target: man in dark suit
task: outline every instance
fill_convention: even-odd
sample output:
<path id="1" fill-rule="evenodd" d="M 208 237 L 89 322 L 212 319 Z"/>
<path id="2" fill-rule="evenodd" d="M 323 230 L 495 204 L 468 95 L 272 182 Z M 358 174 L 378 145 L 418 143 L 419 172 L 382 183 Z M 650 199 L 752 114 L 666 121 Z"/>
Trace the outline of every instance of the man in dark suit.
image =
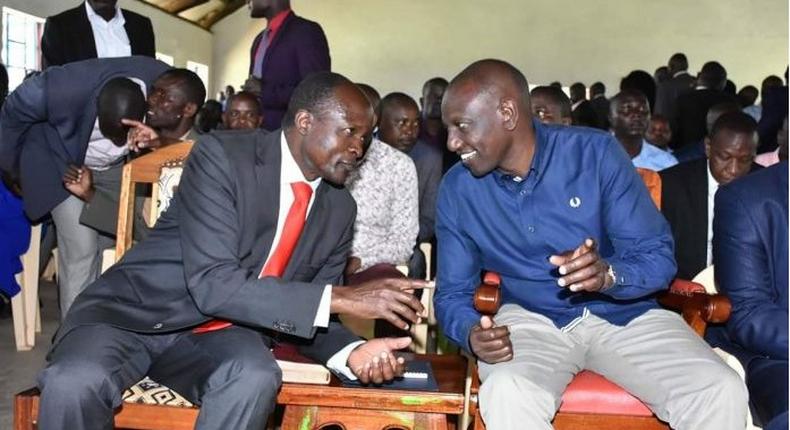
<path id="1" fill-rule="evenodd" d="M 152 58 L 137 57 L 92 59 L 51 68 L 40 75 L 25 81 L 9 96 L 0 114 L 0 168 L 21 184 L 26 215 L 33 220 L 39 219 L 51 212 L 57 230 L 59 246 L 59 283 L 61 312 L 65 313 L 78 293 L 99 276 L 101 249 L 112 244 L 93 228 L 83 225 L 81 219 L 86 208 L 85 196 L 73 195 L 64 185 L 64 177 L 71 165 L 81 170 L 86 167 L 96 171 L 95 181 L 97 188 L 104 188 L 103 184 L 115 183 L 116 194 L 119 189 L 120 170 L 128 150 L 124 135 L 108 138 L 102 134 L 97 119 L 97 100 L 106 83 L 117 78 L 134 78 L 148 88 L 168 69 L 167 65 Z M 114 207 L 102 204 L 104 193 L 92 204 L 97 207 L 110 207 L 103 217 L 114 223 L 117 217 L 117 199 Z"/>
<path id="2" fill-rule="evenodd" d="M 678 96 L 694 90 L 695 78 L 688 73 L 688 62 L 684 53 L 675 53 L 670 58 L 668 62 L 668 70 L 671 78 L 663 82 L 659 83 L 656 92 L 656 100 L 654 111 L 657 114 L 662 115 L 670 120 L 670 126 L 674 131 L 677 125 L 675 119 L 676 103 Z"/>
<path id="3" fill-rule="evenodd" d="M 42 396 L 39 429 L 87 429 L 108 427 L 123 390 L 147 374 L 201 405 L 197 429 L 263 428 L 272 409 L 282 376 L 269 349 L 274 339 L 285 337 L 298 344 L 301 353 L 364 383 L 389 380 L 403 371 L 403 359 L 395 360 L 390 351 L 408 346 L 410 338 L 359 340 L 329 315 L 344 312 L 360 318 L 384 318 L 403 328 L 416 321 L 423 308 L 408 290 L 425 286 L 424 281 L 402 279 L 364 283 L 352 289 L 339 285 L 351 242 L 356 206 L 349 192 L 340 187 L 359 162 L 371 137 L 374 115 L 369 103 L 355 85 L 338 74 L 321 73 L 304 80 L 295 91 L 280 132 L 234 131 L 203 135 L 191 152 L 173 201 L 152 232 L 79 296 L 55 338 L 47 366 L 38 377 Z"/>
<path id="4" fill-rule="evenodd" d="M 117 0 L 88 0 L 84 3 L 47 19 L 41 40 L 42 58 L 43 67 L 61 65 L 72 62 L 94 58 L 115 57 L 138 55 L 155 57 L 155 40 L 151 22 L 148 18 L 117 6 Z"/>
<path id="5" fill-rule="evenodd" d="M 571 108 L 572 112 L 572 125 L 599 128 L 600 128 L 597 115 L 591 104 L 587 99 L 586 92 L 586 88 L 584 84 L 580 82 L 576 82 L 570 86 L 570 99 L 572 104 Z"/>
<path id="6" fill-rule="evenodd" d="M 254 39 L 250 53 L 249 79 L 245 84 L 245 89 L 259 94 L 264 118 L 263 128 L 267 130 L 279 129 L 291 95 L 298 83 L 311 73 L 330 70 L 331 64 L 327 40 L 322 29 L 318 23 L 304 19 L 294 14 L 290 7 L 290 0 L 249 0 L 251 18 L 267 18 L 267 27 Z"/>
<path id="7" fill-rule="evenodd" d="M 717 188 L 745 175 L 751 170 L 759 167 L 753 163 L 757 146 L 756 123 L 750 116 L 739 111 L 722 115 L 714 124 L 710 136 L 705 138 L 705 149 L 706 157 L 681 164 L 659 172 L 662 180 L 662 191 L 661 210 L 671 227 L 675 245 L 675 256 L 678 267 L 677 278 L 690 280 L 711 263 L 713 255 L 711 249 L 714 198 Z"/>
<path id="8" fill-rule="evenodd" d="M 606 86 L 601 82 L 596 82 L 590 86 L 590 104 L 596 114 L 599 128 L 606 130 L 609 130 L 609 123 L 608 119 L 610 106 L 610 101 L 605 97 Z"/>
<path id="9" fill-rule="evenodd" d="M 732 301 L 732 313 L 721 338 L 714 344 L 736 356 L 744 367 L 754 421 L 766 430 L 788 429 L 788 164 L 786 160 L 723 187 L 716 196 L 713 245 L 715 272 L 719 287 Z"/>
<path id="10" fill-rule="evenodd" d="M 678 149 L 688 144 L 693 144 L 703 139 L 706 133 L 706 114 L 711 106 L 725 102 L 737 102 L 735 97 L 723 92 L 727 79 L 726 70 L 718 62 L 712 61 L 704 64 L 697 78 L 697 85 L 694 90 L 678 96 L 676 104 L 676 111 L 674 116 L 673 133 L 672 149 Z"/>

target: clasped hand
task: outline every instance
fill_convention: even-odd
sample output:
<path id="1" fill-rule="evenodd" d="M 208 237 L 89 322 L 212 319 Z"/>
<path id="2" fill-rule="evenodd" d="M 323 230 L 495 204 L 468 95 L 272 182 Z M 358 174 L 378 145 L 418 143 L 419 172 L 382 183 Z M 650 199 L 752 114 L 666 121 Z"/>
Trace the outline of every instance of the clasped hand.
<path id="1" fill-rule="evenodd" d="M 408 330 L 411 323 L 419 323 L 425 310 L 419 300 L 414 296 L 413 291 L 417 289 L 432 288 L 432 284 L 426 281 L 401 278 L 394 278 L 368 281 L 355 286 L 333 286 L 331 312 L 334 313 L 347 314 L 364 319 L 384 319 L 397 327 Z"/>

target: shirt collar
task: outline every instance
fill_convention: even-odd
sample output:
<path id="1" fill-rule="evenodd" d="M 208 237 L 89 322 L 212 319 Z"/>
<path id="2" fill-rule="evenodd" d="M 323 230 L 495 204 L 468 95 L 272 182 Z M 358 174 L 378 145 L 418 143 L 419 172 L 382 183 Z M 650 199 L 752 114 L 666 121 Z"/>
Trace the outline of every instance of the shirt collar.
<path id="1" fill-rule="evenodd" d="M 494 170 L 495 177 L 500 184 L 508 182 L 523 183 L 528 178 L 534 175 L 536 181 L 545 170 L 548 159 L 545 155 L 547 151 L 547 146 L 551 144 L 548 138 L 548 129 L 539 121 L 533 118 L 532 121 L 535 138 L 535 150 L 531 164 L 524 177 L 518 177 L 503 172 L 498 169 Z"/>
<path id="2" fill-rule="evenodd" d="M 685 70 L 683 70 L 676 72 L 672 77 L 674 78 L 682 75 L 686 75 L 689 73 Z"/>
<path id="3" fill-rule="evenodd" d="M 267 24 L 267 28 L 271 35 L 277 32 L 280 28 L 288 15 L 292 13 L 292 10 L 289 8 L 280 12 L 273 17 L 271 19 Z"/>
<path id="4" fill-rule="evenodd" d="M 713 176 L 710 167 L 710 161 L 707 159 L 706 164 L 708 191 L 708 196 L 714 196 L 719 186 L 718 182 L 716 180 Z"/>
<path id="5" fill-rule="evenodd" d="M 290 151 L 284 132 L 280 132 L 281 137 L 280 141 L 281 149 L 281 173 L 280 177 L 282 183 L 306 182 L 315 190 L 320 183 L 321 179 L 320 177 L 312 181 L 308 181 L 302 172 Z"/>
<path id="6" fill-rule="evenodd" d="M 90 6 L 87 1 L 84 3 L 89 21 L 93 23 L 103 23 L 106 25 L 116 24 L 119 25 L 125 25 L 125 20 L 123 14 L 120 7 L 116 3 L 116 12 L 113 18 L 109 21 L 105 21 L 103 17 L 99 16 Z"/>

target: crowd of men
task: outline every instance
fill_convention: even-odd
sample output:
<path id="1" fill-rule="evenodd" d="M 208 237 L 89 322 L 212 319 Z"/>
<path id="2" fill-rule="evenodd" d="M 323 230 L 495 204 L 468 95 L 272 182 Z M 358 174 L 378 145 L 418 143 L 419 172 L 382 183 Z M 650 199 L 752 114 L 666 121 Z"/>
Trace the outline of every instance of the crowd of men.
<path id="1" fill-rule="evenodd" d="M 228 85 L 219 101 L 206 100 L 206 89 L 196 74 L 153 60 L 155 41 L 150 19 L 119 8 L 114 0 L 88 0 L 79 6 L 48 19 L 41 39 L 45 71 L 29 77 L 5 99 L 0 116 L 0 169 L 2 173 L 0 232 L 12 239 L 0 246 L 0 290 L 9 297 L 18 291 L 19 256 L 28 247 L 30 221 L 49 220 L 57 241 L 61 324 L 38 383 L 42 394 L 38 426 L 43 429 L 107 428 L 124 390 L 148 374 L 201 406 L 197 428 L 262 428 L 271 413 L 282 376 L 271 349 L 282 343 L 295 344 L 300 354 L 350 378 L 377 385 L 402 375 L 405 362 L 395 353 L 410 346 L 409 329 L 426 315 L 415 293 L 431 286 L 419 243 L 432 242 L 437 256 L 435 309 L 444 335 L 480 361 L 482 416 L 489 429 L 549 428 L 565 388 L 580 369 L 594 370 L 633 394 L 675 429 L 744 429 L 749 414 L 766 429 L 787 429 L 788 280 L 787 275 L 787 78 L 767 77 L 760 88 L 745 85 L 737 94 L 722 65 L 710 60 L 693 77 L 686 56 L 678 52 L 652 75 L 638 69 L 623 77 L 617 95 L 607 99 L 605 85 L 573 83 L 567 95 L 559 82 L 530 89 L 524 72 L 503 60 L 476 60 L 449 81 L 438 76 L 425 81 L 418 101 L 399 91 L 381 96 L 370 83 L 354 83 L 331 69 L 329 45 L 320 25 L 294 14 L 288 0 L 249 0 L 250 15 L 267 21 L 251 47 L 249 75 L 240 92 Z M 122 167 L 131 159 L 185 139 L 195 141 L 173 200 L 151 229 L 141 224 L 139 242 L 116 264 L 101 274 L 101 254 L 115 239 Z M 690 279 L 713 264 L 719 290 L 729 296 L 734 310 L 729 322 L 699 339 L 676 314 L 659 307 L 654 297 L 676 278 Z M 486 271 L 500 274 L 505 301 L 496 316 L 482 316 L 473 306 L 474 290 Z M 371 339 L 358 338 L 338 321 L 339 314 L 378 321 Z M 746 383 L 712 351 L 715 345 L 738 357 L 746 371 Z M 648 191 L 644 176 L 650 174 L 661 187 Z"/>

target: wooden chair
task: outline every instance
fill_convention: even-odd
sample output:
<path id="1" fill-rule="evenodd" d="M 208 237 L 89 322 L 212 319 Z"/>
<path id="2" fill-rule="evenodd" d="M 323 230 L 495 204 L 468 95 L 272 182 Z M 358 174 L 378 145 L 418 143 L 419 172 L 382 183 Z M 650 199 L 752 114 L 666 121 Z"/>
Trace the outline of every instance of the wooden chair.
<path id="1" fill-rule="evenodd" d="M 657 419 L 649 409 L 637 399 L 618 386 L 591 371 L 582 371 L 571 382 L 563 395 L 563 402 L 553 421 L 554 429 L 619 430 L 665 430 L 670 428 L 667 424 Z M 706 294 L 703 286 L 684 280 L 675 280 L 669 291 L 659 296 L 659 301 L 663 306 L 680 312 L 684 319 L 698 335 L 703 336 L 707 323 L 722 323 L 730 317 L 730 301 L 724 296 Z M 499 275 L 486 272 L 483 282 L 477 290 L 474 298 L 475 308 L 482 314 L 494 315 L 499 308 L 501 297 Z M 478 397 L 480 383 L 476 366 L 472 366 L 472 373 L 468 412 L 474 419 L 474 430 L 485 430 L 478 406 Z M 588 399 L 601 399 L 591 405 Z"/>
<path id="2" fill-rule="evenodd" d="M 462 356 L 425 356 L 419 355 L 415 357 L 432 361 L 440 388 L 440 392 L 399 391 L 344 388 L 334 376 L 329 386 L 284 383 L 278 395 L 277 403 L 285 408 L 281 430 L 316 429 L 331 423 L 342 423 L 349 429 L 405 429 L 424 428 L 445 430 L 449 426 L 447 416 L 461 414 L 464 407 L 463 380 L 467 365 Z M 116 411 L 114 419 L 116 428 L 150 430 L 186 430 L 194 428 L 199 409 L 172 390 L 146 378 L 124 392 L 124 404 Z M 136 185 L 145 183 L 153 186 L 152 202 L 157 202 L 157 194 L 167 194 L 166 190 L 157 189 L 163 169 L 176 168 L 184 162 L 192 146 L 191 141 L 165 147 L 130 162 L 124 167 L 120 200 L 115 261 L 119 260 L 132 245 L 133 215 Z M 16 395 L 14 405 L 14 430 L 32 430 L 37 422 L 40 393 L 34 387 Z M 153 220 L 157 218 L 161 205 L 152 204 Z"/>
<path id="3" fill-rule="evenodd" d="M 31 226 L 30 246 L 21 258 L 23 269 L 21 273 L 16 275 L 16 279 L 22 289 L 18 294 L 11 298 L 15 342 L 17 351 L 29 351 L 35 346 L 35 334 L 41 332 L 41 324 L 39 302 L 39 258 L 41 238 L 41 224 Z"/>

